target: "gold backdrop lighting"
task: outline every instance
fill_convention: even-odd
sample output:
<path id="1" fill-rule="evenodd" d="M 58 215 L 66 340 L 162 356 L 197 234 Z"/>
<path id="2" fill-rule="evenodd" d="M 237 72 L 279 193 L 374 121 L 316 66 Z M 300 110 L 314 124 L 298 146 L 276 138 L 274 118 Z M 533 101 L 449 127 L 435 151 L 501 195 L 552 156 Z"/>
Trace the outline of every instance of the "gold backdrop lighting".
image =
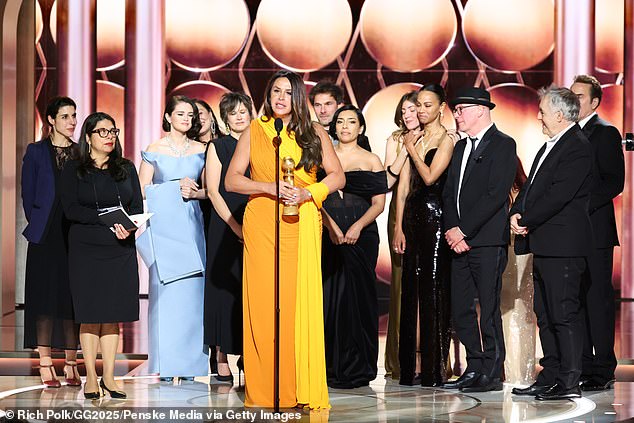
<path id="1" fill-rule="evenodd" d="M 487 65 L 495 69 L 507 71 L 518 71 L 532 67 L 540 63 L 550 55 L 554 47 L 554 4 L 552 0 L 469 0 L 465 7 L 462 27 L 464 37 L 468 47 L 476 57 Z"/>
<path id="2" fill-rule="evenodd" d="M 241 52 L 248 37 L 251 24 L 248 9 L 243 0 L 165 0 L 165 15 L 166 47 L 168 56 L 180 67 L 196 72 L 213 70 L 228 64 Z"/>
<path id="3" fill-rule="evenodd" d="M 606 72 L 618 73 L 623 71 L 624 37 L 624 0 L 602 0 L 600 1 L 595 1 L 595 47 L 596 67 Z"/>
<path id="4" fill-rule="evenodd" d="M 435 65 L 448 53 L 454 42 L 457 31 L 457 20 L 455 12 L 450 0 L 394 0 L 390 1 L 378 0 L 366 0 L 363 5 L 360 16 L 361 38 L 364 45 L 371 56 L 378 62 L 387 67 L 400 72 L 417 72 Z"/>
<path id="5" fill-rule="evenodd" d="M 352 13 L 346 0 L 263 0 L 258 6 L 256 28 L 261 47 L 271 60 L 280 66 L 294 70 L 304 72 L 317 70 L 330 64 L 343 52 L 347 45 L 352 32 Z"/>
<path id="6" fill-rule="evenodd" d="M 96 16 L 97 22 L 96 26 L 97 44 L 97 66 L 98 70 L 105 70 L 117 68 L 123 65 L 125 56 L 125 6 L 126 0 L 97 0 L 96 6 L 97 8 Z"/>

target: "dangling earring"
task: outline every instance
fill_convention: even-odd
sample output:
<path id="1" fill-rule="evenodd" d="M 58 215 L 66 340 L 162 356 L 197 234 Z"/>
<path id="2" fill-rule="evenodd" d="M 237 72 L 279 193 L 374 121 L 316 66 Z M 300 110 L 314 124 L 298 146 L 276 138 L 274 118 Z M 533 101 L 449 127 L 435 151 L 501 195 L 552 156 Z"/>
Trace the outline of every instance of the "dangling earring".
<path id="1" fill-rule="evenodd" d="M 440 116 L 440 117 L 441 122 L 443 118 L 443 114 L 442 109 L 439 114 Z"/>
<path id="2" fill-rule="evenodd" d="M 88 152 L 90 155 L 91 151 L 91 145 L 92 144 L 88 143 Z"/>

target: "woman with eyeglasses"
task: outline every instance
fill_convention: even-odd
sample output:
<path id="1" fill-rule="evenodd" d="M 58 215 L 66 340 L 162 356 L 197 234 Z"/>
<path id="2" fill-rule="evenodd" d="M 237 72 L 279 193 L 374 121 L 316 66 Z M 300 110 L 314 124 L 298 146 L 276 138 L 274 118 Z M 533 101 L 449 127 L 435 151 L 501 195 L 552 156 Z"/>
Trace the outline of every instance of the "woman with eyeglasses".
<path id="1" fill-rule="evenodd" d="M 192 381 L 195 376 L 208 375 L 208 359 L 203 342 L 203 306 L 206 253 L 204 227 L 199 200 L 207 198 L 206 190 L 198 184 L 205 162 L 205 144 L 195 141 L 201 127 L 196 104 L 187 97 L 178 95 L 170 98 L 166 104 L 162 125 L 166 135 L 148 146 L 142 153 L 142 161 L 139 172 L 140 183 L 147 202 L 148 211 L 154 213 L 144 233 L 138 237 L 137 243 L 149 271 L 149 336 L 148 373 L 158 373 L 163 381 L 172 381 L 174 377 Z"/>
<path id="2" fill-rule="evenodd" d="M 207 266 L 205 292 L 205 344 L 212 348 L 210 355 L 217 356 L 217 380 L 223 382 L 233 382 L 233 376 L 228 365 L 227 354 L 242 355 L 242 277 L 243 243 L 242 225 L 244 212 L 248 199 L 247 195 L 226 191 L 224 182 L 227 170 L 235 151 L 239 137 L 249 126 L 252 120 L 253 103 L 250 97 L 243 93 L 231 92 L 222 96 L 220 103 L 220 115 L 229 133 L 208 144 L 205 171 L 209 197 L 213 206 L 210 224 L 207 234 Z M 242 370 L 242 359 L 238 360 L 238 368 Z M 249 176 L 248 169 L 245 176 Z"/>
<path id="3" fill-rule="evenodd" d="M 79 159 L 67 163 L 61 175 L 61 192 L 64 211 L 71 224 L 69 235 L 69 266 L 70 282 L 76 321 L 80 324 L 80 338 L 86 370 L 85 399 L 96 399 L 100 397 L 99 388 L 108 392 L 112 398 L 126 398 L 125 394 L 114 380 L 115 357 L 119 341 L 119 323 L 136 321 L 139 317 L 139 282 L 134 234 L 119 224 L 109 227 L 100 219 L 99 213 L 107 208 L 122 207 L 129 215 L 143 213 L 143 202 L 137 173 L 133 163 L 122 157 L 122 150 L 118 139 L 119 131 L 113 118 L 106 113 L 98 112 L 88 116 L 84 122 L 79 140 Z M 103 371 L 101 382 L 97 383 L 96 358 L 98 349 L 102 353 Z"/>
<path id="4" fill-rule="evenodd" d="M 23 161 L 21 191 L 24 211 L 28 224 L 23 233 L 28 242 L 25 285 L 24 348 L 37 348 L 39 356 L 39 367 L 41 380 L 46 387 L 57 388 L 61 386 L 52 363 L 51 348 L 63 349 L 65 353 L 65 363 L 64 372 L 66 384 L 70 386 L 82 386 L 77 368 L 76 357 L 79 344 L 79 327 L 75 322 L 68 275 L 68 233 L 70 225 L 64 214 L 60 200 L 59 183 L 61 171 L 66 162 L 77 157 L 79 147 L 72 139 L 77 122 L 75 101 L 67 97 L 54 97 L 47 106 L 46 113 L 48 132 L 41 141 L 28 145 Z"/>

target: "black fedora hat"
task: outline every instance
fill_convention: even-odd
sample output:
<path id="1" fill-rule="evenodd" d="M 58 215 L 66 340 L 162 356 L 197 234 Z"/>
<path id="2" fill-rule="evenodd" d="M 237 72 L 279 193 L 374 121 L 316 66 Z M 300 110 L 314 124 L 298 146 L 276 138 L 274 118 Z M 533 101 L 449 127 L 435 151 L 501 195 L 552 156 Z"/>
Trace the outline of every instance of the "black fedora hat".
<path id="1" fill-rule="evenodd" d="M 495 104 L 490 101 L 490 93 L 483 88 L 477 87 L 463 87 L 456 91 L 456 96 L 449 101 L 449 106 L 452 108 L 459 104 L 473 104 L 482 105 L 492 109 L 495 107 Z"/>

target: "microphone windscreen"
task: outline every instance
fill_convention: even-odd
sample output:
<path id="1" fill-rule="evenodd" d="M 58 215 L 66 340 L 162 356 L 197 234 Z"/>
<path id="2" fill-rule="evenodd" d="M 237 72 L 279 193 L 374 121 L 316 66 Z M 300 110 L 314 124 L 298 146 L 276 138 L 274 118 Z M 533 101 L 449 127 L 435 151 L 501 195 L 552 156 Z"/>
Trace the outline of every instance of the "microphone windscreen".
<path id="1" fill-rule="evenodd" d="M 283 122 L 281 118 L 276 118 L 274 122 L 274 126 L 276 131 L 278 134 L 282 131 L 283 127 Z"/>

